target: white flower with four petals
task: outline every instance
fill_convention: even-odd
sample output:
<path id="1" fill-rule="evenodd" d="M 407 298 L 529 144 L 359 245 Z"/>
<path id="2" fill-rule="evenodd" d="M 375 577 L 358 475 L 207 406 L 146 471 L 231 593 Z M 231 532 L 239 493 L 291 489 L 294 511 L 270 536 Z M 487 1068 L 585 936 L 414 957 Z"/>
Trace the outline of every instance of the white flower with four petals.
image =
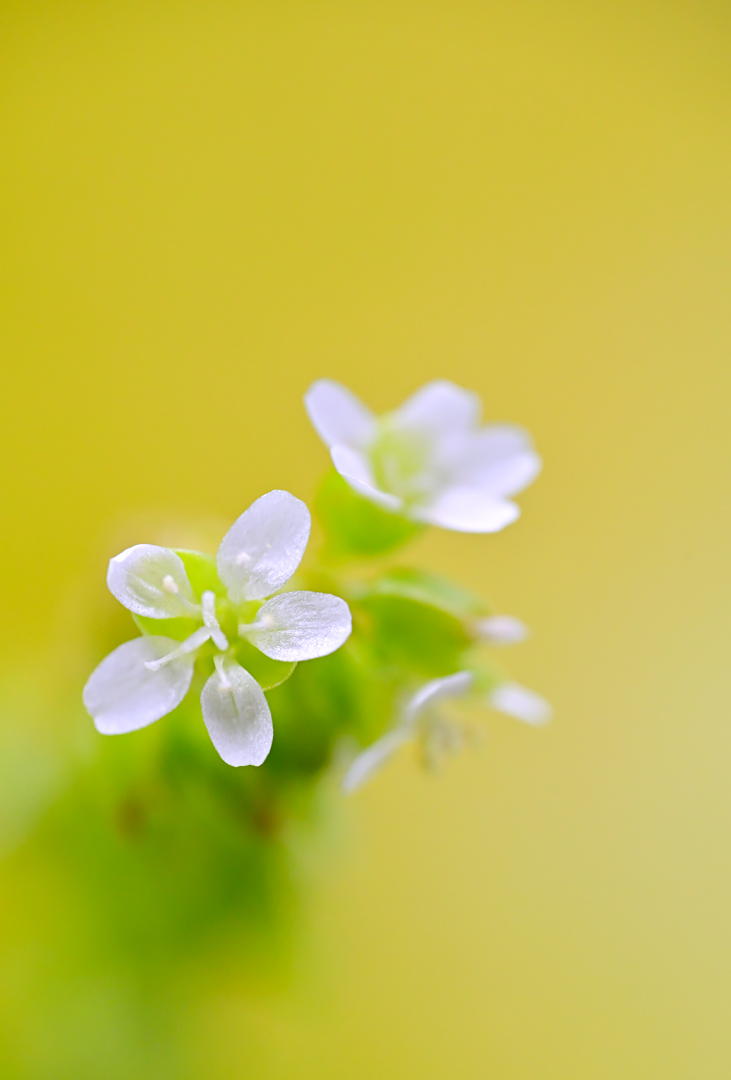
<path id="1" fill-rule="evenodd" d="M 202 688 L 201 703 L 204 722 L 213 743 L 223 760 L 233 766 L 262 764 L 269 752 L 273 737 L 271 713 L 260 683 L 235 659 L 236 639 L 232 645 L 219 620 L 222 610 L 235 628 L 235 634 L 273 660 L 295 662 L 325 656 L 340 647 L 351 633 L 351 614 L 345 601 L 334 595 L 304 591 L 274 594 L 292 577 L 302 558 L 310 535 L 311 519 L 306 505 L 286 491 L 272 491 L 255 501 L 235 522 L 217 549 L 216 568 L 224 597 L 207 588 L 196 599 L 182 557 L 170 549 L 142 543 L 111 559 L 106 583 L 115 597 L 135 615 L 149 619 L 191 618 L 202 623 L 183 641 L 154 635 L 140 637 L 118 647 L 93 671 L 84 690 L 83 701 L 101 734 L 122 734 L 145 727 L 168 714 L 183 701 L 191 685 L 197 652 L 210 641 L 213 646 L 215 671 Z M 245 621 L 255 602 L 264 600 L 251 621 Z"/>
<path id="2" fill-rule="evenodd" d="M 305 396 L 305 404 L 313 425 L 330 450 L 335 468 L 355 491 L 384 508 L 420 522 L 464 532 L 496 532 L 515 520 L 521 511 L 508 497 L 522 491 L 538 474 L 542 465 L 527 432 L 518 426 L 503 424 L 480 425 L 481 404 L 478 396 L 446 380 L 436 380 L 419 389 L 397 410 L 378 419 L 350 390 L 330 379 L 316 380 Z"/>
<path id="3" fill-rule="evenodd" d="M 444 677 L 436 678 L 426 683 L 407 701 L 394 727 L 357 755 L 348 768 L 342 782 L 343 791 L 349 793 L 357 789 L 402 746 L 417 739 L 421 741 L 425 756 L 433 765 L 442 754 L 456 748 L 461 741 L 460 733 L 451 723 L 443 718 L 435 707 L 441 701 L 466 694 L 473 685 L 473 675 L 468 670 Z"/>
<path id="4" fill-rule="evenodd" d="M 342 789 L 348 794 L 360 787 L 403 745 L 416 740 L 420 741 L 424 759 L 434 767 L 444 755 L 459 749 L 464 741 L 463 732 L 455 723 L 440 713 L 437 707 L 441 701 L 466 695 L 473 688 L 474 676 L 470 671 L 463 671 L 444 677 L 436 678 L 424 684 L 406 703 L 395 725 L 354 758 L 342 779 Z M 532 691 L 515 683 L 508 682 L 502 684 L 488 694 L 486 703 L 496 710 L 535 726 L 540 726 L 550 721 L 553 712 L 548 702 Z"/>

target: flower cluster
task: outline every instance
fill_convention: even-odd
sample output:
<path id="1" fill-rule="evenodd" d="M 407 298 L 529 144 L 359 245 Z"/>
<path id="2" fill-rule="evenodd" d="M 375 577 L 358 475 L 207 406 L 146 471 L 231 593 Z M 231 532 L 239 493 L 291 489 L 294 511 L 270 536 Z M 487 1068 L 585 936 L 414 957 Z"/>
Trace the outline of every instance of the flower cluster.
<path id="1" fill-rule="evenodd" d="M 319 380 L 308 391 L 304 400 L 312 422 L 330 450 L 335 469 L 315 501 L 326 543 L 310 579 L 329 591 L 281 591 L 298 569 L 309 539 L 311 523 L 308 507 L 286 491 L 269 491 L 242 514 L 222 540 L 216 556 L 146 544 L 133 546 L 110 560 L 107 582 L 111 592 L 131 613 L 143 635 L 118 647 L 94 670 L 84 690 L 84 702 L 99 732 L 106 735 L 137 731 L 172 712 L 197 688 L 203 722 L 218 753 L 229 766 L 261 765 L 269 755 L 278 714 L 298 731 L 293 770 L 314 759 L 326 765 L 340 736 L 354 737 L 364 747 L 347 768 L 342 787 L 353 792 L 405 743 L 416 743 L 426 764 L 434 765 L 465 741 L 461 726 L 441 710 L 445 700 L 470 698 L 535 726 L 547 722 L 552 712 L 544 699 L 504 677 L 481 652 L 484 646 L 514 645 L 527 637 L 526 627 L 513 616 L 490 614 L 477 596 L 431 574 L 403 567 L 379 568 L 374 577 L 345 578 L 338 566 L 349 557 L 381 557 L 428 523 L 463 532 L 496 532 L 516 519 L 520 509 L 509 499 L 531 482 L 541 467 L 527 432 L 507 424 L 481 425 L 478 396 L 443 379 L 427 384 L 395 411 L 378 418 L 346 388 L 330 380 Z M 327 657 L 348 642 L 340 666 L 314 666 L 279 691 L 298 663 Z M 308 724 L 328 733 L 320 749 L 307 748 Z"/>

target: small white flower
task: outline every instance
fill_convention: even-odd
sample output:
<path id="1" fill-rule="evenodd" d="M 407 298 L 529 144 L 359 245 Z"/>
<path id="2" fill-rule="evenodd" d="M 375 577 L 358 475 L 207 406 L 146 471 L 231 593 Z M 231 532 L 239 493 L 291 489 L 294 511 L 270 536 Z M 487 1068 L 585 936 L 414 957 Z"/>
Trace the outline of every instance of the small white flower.
<path id="1" fill-rule="evenodd" d="M 543 726 L 551 720 L 553 713 L 551 705 L 541 696 L 517 683 L 509 682 L 502 684 L 492 691 L 488 697 L 488 703 L 496 710 L 535 726 Z"/>
<path id="2" fill-rule="evenodd" d="M 519 508 L 507 498 L 521 491 L 536 478 L 542 464 L 527 433 L 516 425 L 479 425 L 481 406 L 478 396 L 444 379 L 427 383 L 394 412 L 377 419 L 355 395 L 337 382 L 325 379 L 314 382 L 305 396 L 305 405 L 314 427 L 329 448 L 336 469 L 354 490 L 386 509 L 403 514 L 413 520 L 464 532 L 493 532 L 501 529 L 519 517 Z"/>
<path id="3" fill-rule="evenodd" d="M 182 702 L 190 687 L 197 651 L 210 640 L 216 648 L 215 671 L 206 682 L 201 695 L 202 714 L 211 739 L 223 760 L 233 766 L 262 764 L 269 752 L 273 736 L 271 713 L 260 684 L 234 659 L 232 647 L 217 618 L 217 595 L 208 589 L 196 600 L 181 557 L 169 549 L 145 544 L 130 548 L 110 560 L 107 583 L 114 596 L 133 613 L 153 619 L 192 618 L 202 623 L 183 643 L 164 636 L 144 636 L 125 643 L 106 657 L 90 676 L 83 693 L 84 703 L 101 734 L 120 734 L 140 729 L 167 715 Z M 260 498 L 239 517 L 221 542 L 215 562 L 228 599 L 218 601 L 237 617 L 243 604 L 271 597 L 257 611 L 253 622 L 237 621 L 237 634 L 274 660 L 299 661 L 323 656 L 339 648 L 352 632 L 349 605 L 334 595 L 302 591 L 273 596 L 292 576 L 302 559 L 312 525 L 306 505 L 286 491 L 272 491 Z"/>
<path id="4" fill-rule="evenodd" d="M 477 620 L 474 626 L 475 631 L 480 639 L 488 644 L 498 646 L 504 646 L 516 644 L 526 640 L 529 635 L 528 629 L 523 622 L 515 617 L 507 615 L 497 615 Z"/>
<path id="5" fill-rule="evenodd" d="M 449 698 L 463 696 L 471 687 L 474 678 L 470 672 L 465 671 L 432 680 L 421 687 L 407 702 L 395 726 L 388 732 L 369 746 L 355 758 L 348 769 L 342 782 L 342 789 L 349 794 L 359 787 L 405 743 L 420 739 L 427 761 L 434 766 L 445 753 L 455 750 L 461 745 L 462 737 L 458 728 L 439 714 L 435 707 L 439 701 Z"/>

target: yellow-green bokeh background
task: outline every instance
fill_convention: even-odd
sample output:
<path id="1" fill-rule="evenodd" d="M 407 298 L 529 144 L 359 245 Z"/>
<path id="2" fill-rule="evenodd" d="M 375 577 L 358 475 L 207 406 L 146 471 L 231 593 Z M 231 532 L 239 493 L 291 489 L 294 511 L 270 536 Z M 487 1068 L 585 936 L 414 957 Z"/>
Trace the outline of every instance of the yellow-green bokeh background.
<path id="1" fill-rule="evenodd" d="M 348 828 L 312 875 L 305 927 L 289 988 L 253 995 L 229 970 L 210 977 L 186 1024 L 185 1060 L 204 1077 L 516 1080 L 721 1080 L 731 1075 L 731 601 L 729 484 L 731 469 L 731 13 L 724 3 L 426 0 L 422 2 L 2 0 L 0 12 L 2 467 L 2 649 L 20 657 L 102 549 L 110 530 L 128 515 L 153 511 L 234 518 L 257 494 L 281 486 L 309 500 L 327 459 L 302 410 L 301 394 L 316 376 L 341 378 L 379 410 L 394 406 L 424 380 L 443 375 L 482 393 L 488 417 L 521 421 L 534 433 L 546 463 L 543 477 L 522 499 L 523 519 L 495 538 L 432 534 L 415 547 L 414 559 L 474 585 L 534 628 L 534 639 L 508 657 L 513 674 L 554 701 L 555 725 L 539 733 L 493 715 L 485 747 L 458 760 L 436 781 L 400 760 L 341 810 Z M 52 1049 L 32 1073 L 55 1080 Z"/>

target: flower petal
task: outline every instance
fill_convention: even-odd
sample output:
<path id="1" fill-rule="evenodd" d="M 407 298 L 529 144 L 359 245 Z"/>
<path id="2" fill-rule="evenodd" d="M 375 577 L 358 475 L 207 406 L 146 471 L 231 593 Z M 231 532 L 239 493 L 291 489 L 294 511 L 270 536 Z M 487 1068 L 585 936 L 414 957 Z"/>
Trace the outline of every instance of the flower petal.
<path id="1" fill-rule="evenodd" d="M 475 624 L 475 631 L 479 638 L 489 644 L 502 646 L 516 644 L 525 640 L 529 635 L 528 629 L 522 621 L 510 615 L 497 615 L 477 620 Z"/>
<path id="2" fill-rule="evenodd" d="M 327 379 L 321 379 L 312 384 L 304 397 L 305 406 L 311 421 L 317 432 L 329 448 L 338 444 L 364 449 L 371 442 L 375 434 L 376 423 L 372 413 L 351 391 L 337 382 Z"/>
<path id="3" fill-rule="evenodd" d="M 261 687 L 249 673 L 234 660 L 222 660 L 217 671 L 206 682 L 201 695 L 201 705 L 205 724 L 212 742 L 222 759 L 231 766 L 260 765 L 266 758 L 272 745 L 273 731 L 270 709 Z"/>
<path id="4" fill-rule="evenodd" d="M 282 593 L 267 601 L 258 612 L 256 623 L 272 623 L 271 628 L 255 629 L 248 632 L 248 639 L 266 655 L 276 660 L 297 661 L 312 659 L 329 654 L 341 646 L 350 635 L 352 628 L 352 619 L 348 604 L 340 598 L 330 594 L 305 591 Z"/>
<path id="5" fill-rule="evenodd" d="M 385 492 L 378 488 L 368 459 L 364 453 L 344 445 L 335 445 L 331 451 L 331 456 L 336 469 L 355 491 L 386 509 L 394 511 L 401 510 L 404 501 L 398 496 Z"/>
<path id="6" fill-rule="evenodd" d="M 520 514 L 519 508 L 514 504 L 499 498 L 479 488 L 457 487 L 445 490 L 431 505 L 414 511 L 412 516 L 422 521 L 456 531 L 481 533 L 498 531 L 517 519 Z"/>
<path id="7" fill-rule="evenodd" d="M 269 596 L 286 583 L 298 567 L 308 542 L 311 525 L 310 513 L 304 503 L 286 491 L 275 490 L 257 499 L 236 521 L 221 542 L 217 556 L 218 574 L 234 602 L 259 599 Z"/>
<path id="8" fill-rule="evenodd" d="M 425 385 L 415 393 L 397 410 L 389 416 L 391 425 L 396 428 L 420 429 L 438 435 L 473 427 L 477 424 L 481 411 L 481 403 L 478 395 L 462 388 L 448 380 L 435 380 Z"/>
<path id="9" fill-rule="evenodd" d="M 164 636 L 144 636 L 128 642 L 118 647 L 101 662 L 89 678 L 83 692 L 83 701 L 99 732 L 106 735 L 123 734 L 145 727 L 171 712 L 183 699 L 189 690 L 194 668 L 194 658 L 189 655 L 183 656 L 155 671 L 145 668 L 145 663 L 157 660 L 176 649 L 180 642 Z"/>
<path id="10" fill-rule="evenodd" d="M 463 671 L 451 675 L 434 679 L 425 684 L 409 699 L 402 713 L 404 724 L 412 724 L 424 709 L 445 698 L 461 696 L 469 691 L 473 681 L 472 672 Z"/>
<path id="11" fill-rule="evenodd" d="M 345 774 L 341 785 L 344 792 L 351 793 L 364 783 L 403 745 L 412 737 L 409 731 L 399 727 L 387 733 L 368 747 L 353 760 Z"/>
<path id="12" fill-rule="evenodd" d="M 107 585 L 114 596 L 128 609 L 138 615 L 159 619 L 189 616 L 197 612 L 191 587 L 182 561 L 176 553 L 167 548 L 146 544 L 140 544 L 127 549 L 110 560 L 107 576 Z"/>
<path id="13" fill-rule="evenodd" d="M 535 726 L 540 726 L 549 722 L 553 714 L 550 704 L 538 694 L 516 683 L 507 682 L 496 688 L 489 696 L 488 700 L 490 705 L 497 710 Z"/>
<path id="14" fill-rule="evenodd" d="M 499 495 L 510 495 L 518 493 L 535 480 L 542 468 L 541 459 L 535 451 L 529 434 L 521 428 L 513 425 L 490 425 L 470 437 L 454 473 L 457 485 L 478 486 Z"/>
<path id="15" fill-rule="evenodd" d="M 496 496 L 514 495 L 522 491 L 534 481 L 541 471 L 542 463 L 538 454 L 526 452 L 512 458 L 480 467 L 479 470 L 475 468 L 469 470 L 469 477 L 474 484 Z"/>

